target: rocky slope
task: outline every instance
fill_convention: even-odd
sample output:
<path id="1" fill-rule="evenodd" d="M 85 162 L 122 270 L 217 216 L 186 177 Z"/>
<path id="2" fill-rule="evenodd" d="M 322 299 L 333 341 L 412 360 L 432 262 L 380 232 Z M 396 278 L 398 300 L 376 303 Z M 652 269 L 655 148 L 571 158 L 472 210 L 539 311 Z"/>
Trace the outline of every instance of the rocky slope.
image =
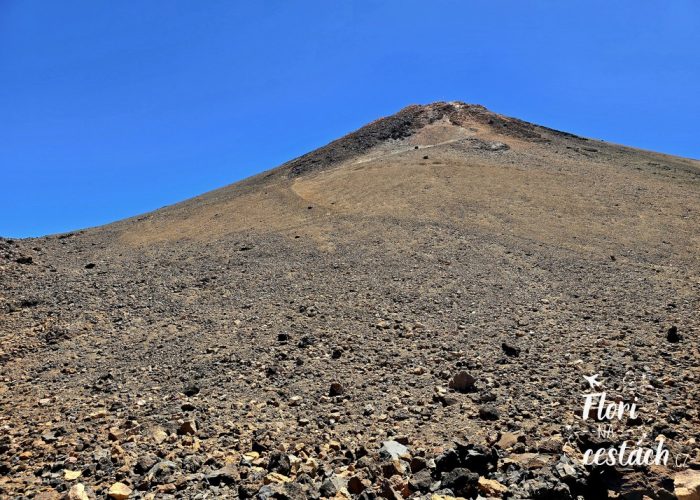
<path id="1" fill-rule="evenodd" d="M 409 107 L 267 173 L 161 210 L 99 228 L 28 240 L 0 240 L 0 496 L 8 498 L 317 498 L 321 497 L 398 498 L 493 497 L 516 498 L 698 498 L 700 371 L 698 359 L 700 324 L 700 165 L 695 161 L 585 139 L 495 114 L 482 107 L 457 102 Z M 665 466 L 582 465 L 585 450 L 615 447 L 626 441 L 655 448 L 661 440 L 671 456 Z M 584 396 L 593 389 L 584 377 L 597 374 L 610 401 L 637 402 L 638 413 L 608 422 L 583 421 Z"/>

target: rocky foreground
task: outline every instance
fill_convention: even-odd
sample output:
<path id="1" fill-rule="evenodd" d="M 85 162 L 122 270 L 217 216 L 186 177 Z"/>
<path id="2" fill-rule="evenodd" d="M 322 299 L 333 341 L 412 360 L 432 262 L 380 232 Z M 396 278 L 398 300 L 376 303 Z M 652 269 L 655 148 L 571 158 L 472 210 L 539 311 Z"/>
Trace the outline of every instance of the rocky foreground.
<path id="1" fill-rule="evenodd" d="M 697 162 L 588 140 L 491 113 L 480 107 L 455 102 L 411 107 L 260 176 L 159 211 L 99 228 L 27 240 L 0 240 L 0 498 L 377 498 L 700 499 L 700 264 L 700 169 Z"/>

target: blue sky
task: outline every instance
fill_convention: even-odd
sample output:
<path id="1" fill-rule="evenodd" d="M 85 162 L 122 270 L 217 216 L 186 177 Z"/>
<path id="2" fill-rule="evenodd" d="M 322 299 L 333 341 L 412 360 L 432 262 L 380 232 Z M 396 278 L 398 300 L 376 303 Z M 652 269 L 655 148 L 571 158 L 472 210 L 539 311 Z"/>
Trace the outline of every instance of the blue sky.
<path id="1" fill-rule="evenodd" d="M 149 211 L 236 181 L 279 164 L 409 104 L 451 99 L 482 104 L 497 112 L 587 136 L 688 157 L 700 158 L 700 1 L 660 2 L 648 0 L 567 2 L 557 1 L 299 1 L 64 1 L 0 0 L 0 236 L 34 236 L 92 226 Z"/>

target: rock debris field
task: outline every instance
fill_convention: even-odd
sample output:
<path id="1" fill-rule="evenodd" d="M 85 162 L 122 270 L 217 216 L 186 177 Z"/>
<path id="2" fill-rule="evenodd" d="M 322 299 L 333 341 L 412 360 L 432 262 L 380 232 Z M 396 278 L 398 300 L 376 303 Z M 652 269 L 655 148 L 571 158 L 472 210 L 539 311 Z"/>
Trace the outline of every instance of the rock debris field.
<path id="1" fill-rule="evenodd" d="M 559 499 L 700 499 L 700 260 L 700 164 L 696 161 L 586 139 L 493 113 L 480 106 L 451 102 L 406 108 L 273 170 L 152 213 L 100 227 L 26 240 L 0 239 L 0 497 L 48 499 L 127 498 L 391 499 L 506 498 Z M 654 451 L 649 463 L 626 463 L 625 455 L 608 453 L 621 447 Z M 599 395 L 586 409 L 586 395 L 606 393 L 599 413 Z M 602 462 L 586 463 L 600 449 Z"/>

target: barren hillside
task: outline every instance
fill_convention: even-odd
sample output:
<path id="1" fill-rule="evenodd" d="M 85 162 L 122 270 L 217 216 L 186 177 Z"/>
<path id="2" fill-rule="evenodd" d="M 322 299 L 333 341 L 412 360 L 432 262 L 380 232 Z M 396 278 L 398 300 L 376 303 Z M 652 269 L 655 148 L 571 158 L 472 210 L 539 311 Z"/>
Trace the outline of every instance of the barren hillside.
<path id="1" fill-rule="evenodd" d="M 455 497 L 566 498 L 674 498 L 697 481 L 700 467 L 700 372 L 698 342 L 700 335 L 700 162 L 582 138 L 492 113 L 482 107 L 457 102 L 409 107 L 264 174 L 146 215 L 74 233 L 20 241 L 0 240 L 0 497 L 60 498 L 84 485 L 88 496 L 182 498 Z M 581 415 L 588 375 L 599 374 L 611 398 L 625 402 L 636 396 L 640 416 L 616 422 L 615 435 L 602 438 Z M 582 453 L 644 436 L 652 447 L 662 438 L 672 457 L 667 467 L 582 466 Z"/>

